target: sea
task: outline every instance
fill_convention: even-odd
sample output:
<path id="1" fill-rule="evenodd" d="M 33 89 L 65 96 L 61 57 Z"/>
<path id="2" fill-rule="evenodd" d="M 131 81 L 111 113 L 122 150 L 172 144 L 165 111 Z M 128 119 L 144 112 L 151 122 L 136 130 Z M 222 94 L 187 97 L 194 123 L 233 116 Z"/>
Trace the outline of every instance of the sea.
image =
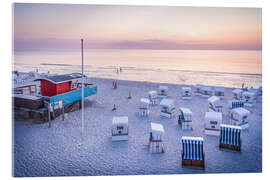
<path id="1" fill-rule="evenodd" d="M 85 49 L 83 54 L 84 58 L 84 72 L 87 76 L 91 77 L 138 81 L 142 81 L 189 85 L 202 84 L 213 86 L 221 86 L 237 88 L 244 86 L 251 87 L 258 87 L 262 85 L 262 51 L 217 50 L 131 50 L 109 49 Z M 67 49 L 57 50 L 35 49 L 26 49 L 22 50 L 15 50 L 13 54 L 13 69 L 22 72 L 37 71 L 40 73 L 64 74 L 68 73 L 81 72 L 82 68 L 82 54 L 81 49 Z"/>

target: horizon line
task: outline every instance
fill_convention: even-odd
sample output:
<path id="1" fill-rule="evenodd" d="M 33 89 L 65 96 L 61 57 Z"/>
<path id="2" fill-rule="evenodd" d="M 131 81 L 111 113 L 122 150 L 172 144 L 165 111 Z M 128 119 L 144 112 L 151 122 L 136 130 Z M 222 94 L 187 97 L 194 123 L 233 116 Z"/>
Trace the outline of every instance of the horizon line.
<path id="1" fill-rule="evenodd" d="M 190 50 L 190 51 L 194 50 L 211 51 L 262 51 L 262 49 L 229 49 L 223 48 L 225 49 L 210 49 L 212 48 L 206 49 L 208 48 L 201 49 L 193 48 L 195 49 L 187 48 L 188 49 L 182 48 L 172 48 L 168 49 L 156 48 L 83 48 L 86 50 L 154 50 L 152 51 L 157 50 Z M 36 50 L 70 50 L 74 50 L 78 49 L 79 50 L 81 48 L 12 48 L 13 52 L 18 51 Z"/>

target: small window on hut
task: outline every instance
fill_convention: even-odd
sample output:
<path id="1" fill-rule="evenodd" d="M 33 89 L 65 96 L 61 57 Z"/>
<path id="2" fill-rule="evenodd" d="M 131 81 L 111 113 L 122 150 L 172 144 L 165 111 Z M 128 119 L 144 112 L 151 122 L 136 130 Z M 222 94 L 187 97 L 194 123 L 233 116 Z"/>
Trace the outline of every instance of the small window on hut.
<path id="1" fill-rule="evenodd" d="M 217 125 L 217 121 L 210 121 L 210 124 Z"/>
<path id="2" fill-rule="evenodd" d="M 123 130 L 125 128 L 122 126 L 117 126 L 117 130 Z"/>

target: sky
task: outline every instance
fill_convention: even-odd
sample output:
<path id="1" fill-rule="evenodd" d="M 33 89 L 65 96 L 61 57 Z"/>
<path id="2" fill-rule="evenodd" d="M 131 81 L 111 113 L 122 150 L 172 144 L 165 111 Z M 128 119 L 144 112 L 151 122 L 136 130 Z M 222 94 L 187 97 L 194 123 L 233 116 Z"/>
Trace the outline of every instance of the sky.
<path id="1" fill-rule="evenodd" d="M 80 39 L 83 38 L 85 43 L 85 47 L 91 49 L 179 49 L 202 50 L 262 50 L 262 12 L 261 8 L 241 8 L 209 7 L 145 6 L 103 5 L 86 5 L 64 4 L 37 4 L 15 3 L 13 6 L 13 37 L 15 50 L 26 49 L 65 49 L 80 48 Z"/>

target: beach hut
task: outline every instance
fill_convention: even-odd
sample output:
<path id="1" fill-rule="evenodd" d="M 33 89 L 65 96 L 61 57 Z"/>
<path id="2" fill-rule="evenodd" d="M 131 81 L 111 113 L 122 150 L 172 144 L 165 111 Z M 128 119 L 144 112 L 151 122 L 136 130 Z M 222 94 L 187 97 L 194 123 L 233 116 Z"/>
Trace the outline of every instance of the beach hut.
<path id="1" fill-rule="evenodd" d="M 168 95 L 168 86 L 159 86 L 158 91 L 158 96 L 161 98 L 167 97 Z"/>
<path id="2" fill-rule="evenodd" d="M 164 152 L 163 141 L 164 129 L 162 125 L 162 124 L 155 123 L 151 123 L 151 128 L 149 141 L 150 145 L 150 152 L 153 153 L 162 153 Z"/>
<path id="3" fill-rule="evenodd" d="M 158 101 L 158 96 L 157 91 L 149 91 L 148 94 L 149 99 L 152 105 L 156 105 Z"/>
<path id="4" fill-rule="evenodd" d="M 217 87 L 215 87 L 214 94 L 216 96 L 220 98 L 220 99 L 224 99 L 224 92 L 225 88 L 221 86 Z"/>
<path id="5" fill-rule="evenodd" d="M 245 129 L 249 127 L 248 121 L 248 117 L 250 114 L 250 112 L 244 108 L 240 107 L 238 108 L 232 109 L 230 113 L 231 124 L 233 125 L 237 125 L 241 127 L 243 129 Z"/>
<path id="6" fill-rule="evenodd" d="M 229 108 L 232 109 L 240 107 L 244 107 L 244 102 L 241 100 L 233 100 L 229 102 Z"/>
<path id="7" fill-rule="evenodd" d="M 205 134 L 209 135 L 218 136 L 220 135 L 220 125 L 222 122 L 222 113 L 220 112 L 206 112 L 205 115 L 205 119 L 204 117 L 205 123 Z"/>
<path id="8" fill-rule="evenodd" d="M 38 73 L 34 72 L 35 71 L 32 71 L 28 72 L 28 78 L 37 78 L 38 77 Z"/>
<path id="9" fill-rule="evenodd" d="M 197 95 L 199 95 L 200 97 L 201 93 L 201 88 L 204 86 L 200 84 L 197 84 L 194 86 L 195 88 L 194 94 Z"/>
<path id="10" fill-rule="evenodd" d="M 205 167 L 204 159 L 204 141 L 202 137 L 194 137 L 182 136 L 181 140 L 182 150 L 181 154 L 182 158 L 182 166 L 185 167 L 189 167 L 193 166 L 203 168 Z"/>
<path id="11" fill-rule="evenodd" d="M 235 89 L 231 92 L 233 93 L 233 98 L 239 100 L 243 99 L 242 98 L 242 96 L 243 90 L 239 89 Z"/>
<path id="12" fill-rule="evenodd" d="M 178 124 L 182 126 L 182 130 L 192 130 L 192 113 L 190 109 L 186 108 L 184 108 L 180 107 L 180 114 L 178 118 Z"/>
<path id="13" fill-rule="evenodd" d="M 220 133 L 219 148 L 222 148 L 229 149 L 237 151 L 241 151 L 241 127 L 232 125 L 222 124 L 220 126 Z"/>
<path id="14" fill-rule="evenodd" d="M 255 98 L 258 96 L 259 92 L 259 88 L 257 88 L 257 89 L 252 87 L 247 91 L 255 94 Z"/>
<path id="15" fill-rule="evenodd" d="M 112 122 L 112 141 L 117 141 L 128 140 L 128 117 L 126 116 L 121 116 L 117 117 L 113 117 Z"/>
<path id="16" fill-rule="evenodd" d="M 182 99 L 192 99 L 191 94 L 191 88 L 189 87 L 182 87 Z"/>
<path id="17" fill-rule="evenodd" d="M 250 107 L 252 107 L 256 98 L 256 94 L 253 92 L 246 91 L 244 92 L 243 93 L 243 97 L 244 105 Z"/>
<path id="18" fill-rule="evenodd" d="M 210 98 L 208 97 L 212 96 L 212 90 L 210 86 L 202 86 L 200 92 L 201 92 L 201 96 L 206 98 Z"/>
<path id="19" fill-rule="evenodd" d="M 174 100 L 165 98 L 166 99 L 162 99 L 160 103 L 161 110 L 161 114 L 160 115 L 165 117 L 172 118 L 174 116 L 175 110 Z"/>
<path id="20" fill-rule="evenodd" d="M 139 115 L 144 117 L 148 116 L 150 111 L 149 112 L 149 107 L 150 103 L 149 99 L 145 98 L 141 98 L 140 102 L 139 111 Z"/>
<path id="21" fill-rule="evenodd" d="M 44 96 L 49 96 L 49 97 L 64 93 L 69 92 L 73 90 L 76 90 L 76 88 L 73 88 L 73 81 L 78 82 L 76 81 L 81 80 L 82 76 L 82 74 L 80 73 L 70 73 L 72 74 L 59 75 L 53 76 L 41 77 L 35 80 L 36 81 L 40 81 L 41 89 L 41 95 Z"/>
<path id="22" fill-rule="evenodd" d="M 211 111 L 218 112 L 222 112 L 222 109 L 223 107 L 221 103 L 220 98 L 216 96 L 211 96 L 213 97 L 208 98 L 209 109 L 210 113 Z"/>

